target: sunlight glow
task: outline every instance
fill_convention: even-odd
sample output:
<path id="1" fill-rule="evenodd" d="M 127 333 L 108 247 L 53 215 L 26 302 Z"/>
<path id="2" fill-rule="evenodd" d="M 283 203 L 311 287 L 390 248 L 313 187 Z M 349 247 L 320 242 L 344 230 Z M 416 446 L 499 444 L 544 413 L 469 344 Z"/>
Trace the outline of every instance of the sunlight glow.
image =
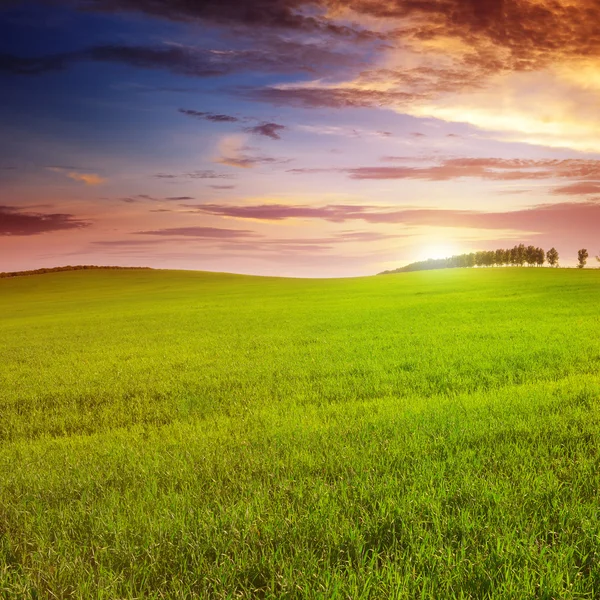
<path id="1" fill-rule="evenodd" d="M 460 253 L 458 249 L 453 244 L 447 243 L 441 243 L 424 247 L 419 251 L 417 260 L 437 259 L 446 258 Z"/>

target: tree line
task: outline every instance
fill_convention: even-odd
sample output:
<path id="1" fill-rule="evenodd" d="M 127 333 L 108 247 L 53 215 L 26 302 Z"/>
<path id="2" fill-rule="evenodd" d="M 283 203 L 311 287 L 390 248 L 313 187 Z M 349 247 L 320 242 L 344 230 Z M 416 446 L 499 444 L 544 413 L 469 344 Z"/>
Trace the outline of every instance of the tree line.
<path id="1" fill-rule="evenodd" d="M 66 266 L 48 268 L 42 268 L 33 270 L 9 272 L 0 272 L 0 278 L 7 278 L 21 276 L 34 275 L 58 272 L 81 270 L 99 269 L 122 270 L 129 270 L 150 269 L 150 267 L 131 267 L 109 266 L 83 265 L 76 265 L 74 266 L 68 265 Z"/>
<path id="2" fill-rule="evenodd" d="M 440 259 L 429 259 L 412 263 L 398 269 L 385 271 L 379 274 L 385 274 L 426 270 L 453 268 L 511 266 L 522 266 L 526 265 L 540 267 L 546 263 L 552 267 L 558 267 L 559 253 L 554 247 L 546 252 L 542 248 L 531 245 L 527 246 L 521 243 L 513 248 L 481 251 L 457 255 Z M 578 253 L 578 268 L 583 268 L 589 256 L 587 249 L 581 249 Z M 600 256 L 596 258 L 600 263 Z"/>

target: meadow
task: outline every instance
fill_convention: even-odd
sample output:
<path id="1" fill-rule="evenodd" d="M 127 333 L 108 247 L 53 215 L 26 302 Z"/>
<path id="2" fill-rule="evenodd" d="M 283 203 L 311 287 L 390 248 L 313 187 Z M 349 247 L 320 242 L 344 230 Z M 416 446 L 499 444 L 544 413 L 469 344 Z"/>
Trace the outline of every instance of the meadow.
<path id="1" fill-rule="evenodd" d="M 280 279 L 179 271 L 75 271 L 0 280 L 0 599 L 46 598 L 196 598 L 569 599 L 600 598 L 600 270 L 491 268 L 445 270 L 339 280 Z"/>

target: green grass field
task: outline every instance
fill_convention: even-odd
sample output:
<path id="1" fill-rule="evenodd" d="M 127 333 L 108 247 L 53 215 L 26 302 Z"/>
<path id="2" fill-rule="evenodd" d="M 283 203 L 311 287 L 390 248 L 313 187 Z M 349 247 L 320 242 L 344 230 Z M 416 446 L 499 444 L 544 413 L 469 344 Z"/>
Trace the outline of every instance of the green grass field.
<path id="1" fill-rule="evenodd" d="M 344 280 L 297 280 L 172 271 L 80 271 L 0 280 L 0 598 L 377 598 L 572 599 L 600 597 L 600 271 L 521 268 L 436 271 Z"/>

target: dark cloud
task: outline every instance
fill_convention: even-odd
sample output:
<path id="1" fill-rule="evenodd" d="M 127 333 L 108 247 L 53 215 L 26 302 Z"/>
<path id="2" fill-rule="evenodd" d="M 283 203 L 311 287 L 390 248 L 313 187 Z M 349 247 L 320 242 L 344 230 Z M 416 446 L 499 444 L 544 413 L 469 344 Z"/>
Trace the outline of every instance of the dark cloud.
<path id="1" fill-rule="evenodd" d="M 209 227 L 183 227 L 179 228 L 169 228 L 157 230 L 135 232 L 136 235 L 166 236 L 171 237 L 190 237 L 200 239 L 232 239 L 247 238 L 257 236 L 254 232 L 246 230 L 238 230 Z"/>
<path id="2" fill-rule="evenodd" d="M 324 3 L 301 0 L 230 0 L 190 2 L 189 0 L 85 0 L 78 3 L 87 10 L 91 9 L 116 12 L 129 11 L 137 11 L 176 21 L 193 21 L 197 20 L 227 26 L 242 26 L 253 31 L 261 31 L 273 29 L 294 30 L 314 32 L 316 31 L 354 39 L 370 39 L 381 37 L 361 27 L 335 23 L 323 15 Z M 322 9 L 314 11 L 320 4 Z"/>
<path id="3" fill-rule="evenodd" d="M 216 190 L 226 190 L 235 189 L 236 186 L 232 185 L 210 185 L 209 187 Z"/>
<path id="4" fill-rule="evenodd" d="M 201 119 L 219 123 L 232 123 L 240 121 L 240 119 L 236 117 L 228 115 L 208 112 L 199 111 L 188 109 L 181 109 L 181 108 L 177 111 L 188 116 Z"/>
<path id="5" fill-rule="evenodd" d="M 62 70 L 72 61 L 70 55 L 55 55 L 35 58 L 21 57 L 5 53 L 0 53 L 0 72 L 10 73 L 16 75 L 36 75 L 42 73 Z"/>
<path id="6" fill-rule="evenodd" d="M 70 214 L 64 214 L 60 213 L 48 214 L 32 212 L 27 212 L 19 208 L 8 206 L 0 206 L 0 236 L 27 236 L 59 231 L 84 228 L 90 225 L 90 223 L 76 218 Z"/>
<path id="7" fill-rule="evenodd" d="M 7 55 L 0 55 L 0 71 L 21 75 L 36 75 L 44 72 L 60 70 L 75 62 L 82 61 L 90 61 L 119 63 L 140 68 L 165 69 L 178 74 L 197 77 L 210 77 L 227 75 L 235 70 L 230 61 L 224 61 L 217 57 L 212 57 L 208 51 L 167 45 L 152 47 L 116 45 L 97 46 L 66 54 L 30 58 Z"/>
<path id="8" fill-rule="evenodd" d="M 116 62 L 143 68 L 166 69 L 175 73 L 198 77 L 219 76 L 246 71 L 277 73 L 338 73 L 342 66 L 361 70 L 374 53 L 393 46 L 414 48 L 422 52 L 424 42 L 459 40 L 465 50 L 452 55 L 453 65 L 441 68 L 374 69 L 361 72 L 357 89 L 308 87 L 264 88 L 244 91 L 247 96 L 277 104 L 291 104 L 312 107 L 388 106 L 453 90 L 478 87 L 488 75 L 509 71 L 528 71 L 573 58 L 595 58 L 600 56 L 600 3 L 596 0 L 384 0 L 225 0 L 217 2 L 181 0 L 61 0 L 84 9 L 108 12 L 139 12 L 165 19 L 225 26 L 235 38 L 251 45 L 251 49 L 235 49 L 233 42 L 220 49 L 193 48 L 173 44 L 158 46 L 99 45 L 68 54 L 32 58 L 0 55 L 0 70 L 21 74 L 33 74 L 60 69 L 74 60 L 84 60 Z M 390 82 L 396 89 L 381 92 L 368 83 Z M 352 20 L 379 24 L 381 31 L 373 33 Z M 369 41 L 370 45 L 354 48 L 357 39 Z M 308 33 L 301 42 L 298 34 Z"/>
<path id="9" fill-rule="evenodd" d="M 252 134 L 268 137 L 275 140 L 281 140 L 280 132 L 287 128 L 283 125 L 272 122 L 264 122 L 260 124 L 252 127 L 246 128 L 245 131 Z"/>
<path id="10" fill-rule="evenodd" d="M 315 72 L 315 64 L 326 64 L 343 62 L 349 59 L 343 55 L 332 52 L 326 48 L 312 44 L 304 44 L 273 40 L 272 44 L 245 49 L 216 50 L 204 48 L 165 44 L 158 46 L 145 46 L 111 45 L 95 46 L 71 55 L 71 60 L 86 60 L 118 63 L 141 68 L 167 70 L 174 73 L 194 77 L 217 77 L 249 71 L 270 73 Z M 312 61 L 321 59 L 321 63 Z"/>
<path id="11" fill-rule="evenodd" d="M 338 72 L 341 67 L 354 65 L 361 60 L 352 50 L 342 51 L 333 50 L 326 44 L 288 40 L 271 35 L 247 41 L 252 47 L 236 49 L 229 45 L 224 49 L 185 46 L 176 44 L 144 45 L 105 44 L 93 46 L 69 53 L 38 57 L 22 57 L 5 54 L 0 55 L 0 70 L 18 75 L 33 75 L 62 69 L 73 63 L 84 61 L 116 63 L 144 69 L 163 70 L 190 77 L 219 77 L 246 72 L 255 72 L 281 74 L 299 73 L 318 74 L 322 75 L 334 70 Z M 191 111 L 190 116 L 200 116 L 200 111 Z"/>
<path id="12" fill-rule="evenodd" d="M 140 68 L 159 69 L 165 69 L 180 74 L 197 77 L 209 77 L 226 75 L 232 72 L 232 66 L 229 62 L 213 58 L 208 52 L 175 45 L 167 45 L 152 47 L 115 45 L 95 46 L 74 56 L 79 59 L 88 59 L 101 62 L 112 62 L 124 64 Z"/>
<path id="13" fill-rule="evenodd" d="M 185 94 L 192 93 L 196 94 L 202 91 L 199 88 L 189 87 L 157 86 L 145 85 L 134 82 L 126 82 L 122 83 L 117 83 L 110 85 L 111 89 L 119 91 L 142 93 L 183 93 Z"/>
<path id="14" fill-rule="evenodd" d="M 127 203 L 134 203 L 142 201 L 150 201 L 154 202 L 169 201 L 187 201 L 194 200 L 194 198 L 189 196 L 180 196 L 172 197 L 158 198 L 148 195 L 144 194 L 140 194 L 135 196 L 118 198 L 121 201 Z"/>
<path id="15" fill-rule="evenodd" d="M 217 2 L 192 2 L 188 0 L 80 0 L 77 4 L 86 9 L 117 12 L 136 11 L 167 19 L 181 21 L 197 21 L 240 28 L 259 33 L 276 29 L 326 33 L 340 38 L 430 40 L 439 37 L 452 37 L 461 39 L 471 46 L 480 46 L 479 53 L 468 53 L 464 62 L 487 63 L 489 68 L 503 68 L 498 62 L 500 53 L 509 68 L 527 69 L 544 62 L 557 53 L 573 56 L 597 55 L 600 48 L 600 34 L 596 26 L 600 19 L 600 6 L 596 0 L 534 2 L 530 0 L 384 0 L 376 2 L 369 0 L 224 0 Z M 349 9 L 360 19 L 361 14 L 384 22 L 382 33 L 373 32 L 348 21 L 347 16 L 335 21 L 329 16 Z"/>

